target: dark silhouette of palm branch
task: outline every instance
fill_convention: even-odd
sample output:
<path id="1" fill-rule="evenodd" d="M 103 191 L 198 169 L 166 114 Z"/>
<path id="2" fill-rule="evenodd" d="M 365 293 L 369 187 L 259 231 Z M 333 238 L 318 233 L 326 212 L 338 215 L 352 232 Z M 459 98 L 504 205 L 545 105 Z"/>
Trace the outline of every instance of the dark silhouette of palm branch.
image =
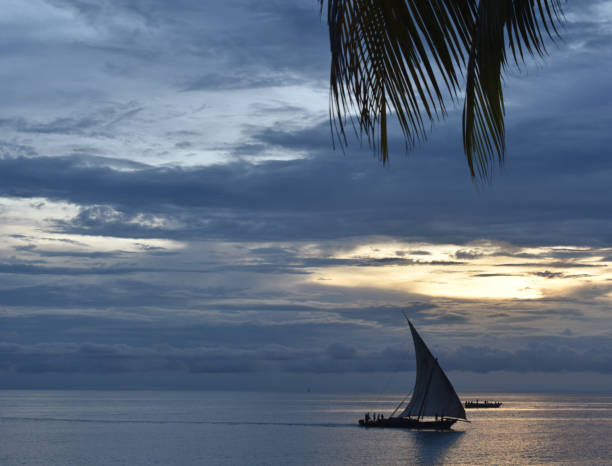
<path id="1" fill-rule="evenodd" d="M 448 101 L 455 102 L 463 96 L 463 146 L 472 177 L 489 178 L 493 160 L 503 161 L 505 150 L 504 106 L 502 80 L 505 71 L 512 62 L 519 66 L 529 56 L 543 56 L 546 52 L 545 39 L 558 37 L 558 24 L 562 17 L 561 0 L 320 0 L 322 10 L 326 3 L 332 59 L 330 77 L 330 121 L 333 133 L 341 145 L 346 145 L 346 126 L 351 124 L 361 138 L 365 136 L 384 164 L 388 159 L 387 114 L 395 114 L 405 137 L 407 149 L 426 137 L 428 124 L 445 116 Z"/>

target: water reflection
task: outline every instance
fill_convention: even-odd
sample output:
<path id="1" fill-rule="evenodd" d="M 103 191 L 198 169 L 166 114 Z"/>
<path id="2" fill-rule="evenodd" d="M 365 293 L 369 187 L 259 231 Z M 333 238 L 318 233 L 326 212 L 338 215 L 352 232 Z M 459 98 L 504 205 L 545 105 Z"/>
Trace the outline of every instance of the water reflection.
<path id="1" fill-rule="evenodd" d="M 424 464 L 436 464 L 445 463 L 449 461 L 446 457 L 450 450 L 461 438 L 466 433 L 463 431 L 417 431 L 413 432 L 413 436 L 415 449 L 415 463 Z"/>

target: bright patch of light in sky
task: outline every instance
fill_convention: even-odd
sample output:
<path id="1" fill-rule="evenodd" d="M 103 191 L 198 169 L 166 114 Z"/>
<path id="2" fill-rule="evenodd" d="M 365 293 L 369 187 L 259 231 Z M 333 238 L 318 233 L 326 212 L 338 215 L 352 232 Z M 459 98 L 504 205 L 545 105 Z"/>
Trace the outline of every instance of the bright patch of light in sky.
<path id="1" fill-rule="evenodd" d="M 470 299 L 534 299 L 549 298 L 562 295 L 568 290 L 585 286 L 602 284 L 612 279 L 609 268 L 612 263 L 603 260 L 609 249 L 591 250 L 582 247 L 562 246 L 520 249 L 510 252 L 504 250 L 507 246 L 479 242 L 466 246 L 443 244 L 439 245 L 395 243 L 363 244 L 348 252 L 335 255 L 339 259 L 351 259 L 361 261 L 358 265 L 315 269 L 313 278 L 328 286 L 394 289 L 401 292 L 437 297 L 448 297 Z M 563 261 L 555 255 L 585 253 L 589 255 Z M 401 261 L 409 257 L 413 263 L 403 265 Z M 368 265 L 369 260 L 378 260 L 376 264 Z M 417 255 L 409 253 L 417 250 Z"/>
<path id="2" fill-rule="evenodd" d="M 162 248 L 168 251 L 177 251 L 186 247 L 183 243 L 169 239 L 143 238 L 125 238 L 102 235 L 88 235 L 55 233 L 52 226 L 54 222 L 69 220 L 79 213 L 79 207 L 73 204 L 62 202 L 55 202 L 42 198 L 23 199 L 17 198 L 1 198 L 0 203 L 0 212 L 4 221 L 0 227 L 0 235 L 6 238 L 0 247 L 7 255 L 16 247 L 24 251 L 28 248 L 34 249 L 39 248 L 48 252 L 58 253 L 62 252 L 69 253 L 101 252 L 122 251 L 126 253 L 142 253 L 153 248 Z M 168 225 L 167 220 L 150 216 L 138 216 L 128 222 L 154 228 Z"/>

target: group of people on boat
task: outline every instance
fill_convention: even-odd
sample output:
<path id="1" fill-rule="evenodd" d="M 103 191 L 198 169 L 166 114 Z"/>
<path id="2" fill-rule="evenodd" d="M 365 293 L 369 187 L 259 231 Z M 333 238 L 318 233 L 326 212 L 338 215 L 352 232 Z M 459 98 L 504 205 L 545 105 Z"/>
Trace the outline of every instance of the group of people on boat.
<path id="1" fill-rule="evenodd" d="M 365 423 L 378 422 L 384 420 L 384 414 L 380 413 L 378 414 L 374 412 L 371 416 L 369 412 L 364 415 Z"/>

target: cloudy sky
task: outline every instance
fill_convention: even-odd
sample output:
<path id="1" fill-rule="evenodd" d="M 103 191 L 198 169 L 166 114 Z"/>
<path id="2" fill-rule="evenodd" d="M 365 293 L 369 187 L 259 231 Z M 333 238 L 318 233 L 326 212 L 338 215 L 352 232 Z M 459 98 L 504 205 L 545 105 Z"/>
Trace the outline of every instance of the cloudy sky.
<path id="1" fill-rule="evenodd" d="M 432 127 L 429 139 L 406 155 L 399 133 L 392 131 L 391 163 L 383 168 L 368 147 L 352 140 L 345 152 L 332 149 L 328 118 L 329 53 L 326 28 L 317 0 L 202 2 L 198 0 L 4 0 L 1 19 L 0 142 L 0 387 L 165 387 L 377 390 L 381 374 L 400 372 L 399 390 L 411 386 L 412 346 L 401 310 L 409 315 L 460 390 L 612 390 L 612 148 L 612 0 L 568 0 L 562 40 L 550 46 L 550 56 L 509 71 L 505 81 L 508 159 L 489 185 L 471 181 L 461 146 L 460 107 Z"/>

